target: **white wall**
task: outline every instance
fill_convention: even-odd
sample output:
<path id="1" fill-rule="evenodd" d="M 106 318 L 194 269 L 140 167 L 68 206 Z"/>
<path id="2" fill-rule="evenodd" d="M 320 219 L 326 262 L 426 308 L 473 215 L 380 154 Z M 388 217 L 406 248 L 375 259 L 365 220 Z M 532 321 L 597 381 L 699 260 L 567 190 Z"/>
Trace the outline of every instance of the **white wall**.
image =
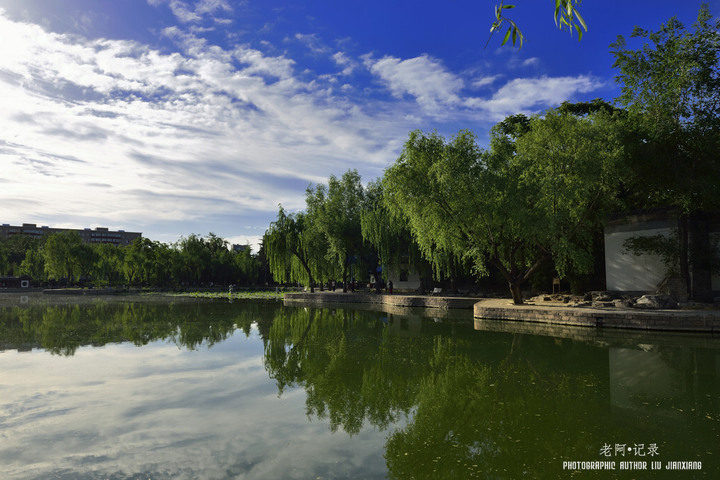
<path id="1" fill-rule="evenodd" d="M 670 227 L 659 228 L 637 231 L 622 231 L 605 234 L 605 251 L 606 285 L 607 290 L 616 291 L 655 291 L 658 285 L 665 277 L 665 267 L 659 256 L 646 254 L 639 257 L 628 252 L 623 253 L 623 242 L 634 236 L 649 236 L 661 234 L 668 236 L 672 233 Z"/>
<path id="2" fill-rule="evenodd" d="M 388 277 L 386 280 L 392 280 L 394 290 L 417 290 L 420 286 L 420 275 L 412 269 L 408 268 L 409 272 L 408 271 L 407 281 L 400 281 L 400 267 L 392 267 L 387 271 Z"/>

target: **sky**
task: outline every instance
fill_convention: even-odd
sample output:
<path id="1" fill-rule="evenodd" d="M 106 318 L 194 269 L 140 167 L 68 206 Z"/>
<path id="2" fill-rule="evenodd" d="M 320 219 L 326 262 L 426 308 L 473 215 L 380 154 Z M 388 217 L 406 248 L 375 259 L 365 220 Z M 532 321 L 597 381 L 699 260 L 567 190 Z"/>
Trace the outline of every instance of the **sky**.
<path id="1" fill-rule="evenodd" d="M 510 14 L 526 36 L 524 47 L 501 46 L 502 35 L 489 38 L 495 0 L 344 0 L 0 0 L 0 223 L 45 225 L 55 228 L 107 228 L 138 232 L 153 240 L 170 244 L 191 234 L 206 235 L 211 232 L 233 243 L 251 244 L 256 252 L 260 239 L 281 205 L 291 212 L 305 209 L 305 189 L 356 168 L 366 183 L 378 178 L 397 158 L 411 130 L 436 131 L 448 137 L 465 128 L 475 133 L 481 146 L 487 145 L 490 127 L 515 113 L 538 114 L 565 101 L 612 100 L 620 93 L 609 45 L 621 34 L 628 39 L 635 25 L 655 31 L 673 15 L 690 27 L 702 2 L 693 0 L 587 0 L 578 7 L 589 28 L 581 41 L 555 27 L 552 0 L 518 0 Z M 708 1 L 712 14 L 720 15 L 720 0 Z"/>

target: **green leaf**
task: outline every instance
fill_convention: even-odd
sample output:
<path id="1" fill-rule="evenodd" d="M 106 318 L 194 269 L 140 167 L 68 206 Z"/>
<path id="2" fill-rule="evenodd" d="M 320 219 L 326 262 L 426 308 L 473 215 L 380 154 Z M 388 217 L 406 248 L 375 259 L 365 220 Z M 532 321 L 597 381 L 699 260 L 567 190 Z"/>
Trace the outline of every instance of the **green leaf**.
<path id="1" fill-rule="evenodd" d="M 509 27 L 505 35 L 501 44 L 501 45 L 505 45 L 507 42 L 510 36 L 512 29 L 512 27 Z"/>
<path id="2" fill-rule="evenodd" d="M 575 15 L 577 18 L 577 19 L 585 30 L 586 31 L 588 30 L 587 26 L 584 20 L 580 14 L 576 9 L 575 11 Z"/>

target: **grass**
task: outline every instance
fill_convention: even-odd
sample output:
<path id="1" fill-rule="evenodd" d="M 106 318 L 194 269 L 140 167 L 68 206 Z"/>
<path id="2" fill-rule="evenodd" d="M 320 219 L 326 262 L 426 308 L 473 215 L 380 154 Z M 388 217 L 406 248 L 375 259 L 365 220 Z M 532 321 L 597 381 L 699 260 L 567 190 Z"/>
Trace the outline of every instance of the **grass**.
<path id="1" fill-rule="evenodd" d="M 284 291 L 268 290 L 259 290 L 257 291 L 238 291 L 231 293 L 227 291 L 221 292 L 215 292 L 201 291 L 176 293 L 168 293 L 165 295 L 174 296 L 196 298 L 227 299 L 237 300 L 276 299 L 283 299 Z"/>

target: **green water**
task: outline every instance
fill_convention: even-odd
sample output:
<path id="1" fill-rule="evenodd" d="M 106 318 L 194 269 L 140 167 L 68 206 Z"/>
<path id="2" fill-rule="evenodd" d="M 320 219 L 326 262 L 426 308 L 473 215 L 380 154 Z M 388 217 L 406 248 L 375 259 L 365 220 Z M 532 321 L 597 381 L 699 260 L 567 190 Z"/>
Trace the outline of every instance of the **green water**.
<path id="1" fill-rule="evenodd" d="M 517 332 L 517 325 L 474 321 L 470 313 L 450 314 L 430 310 L 387 312 L 348 308 L 303 308 L 268 302 L 129 298 L 75 299 L 0 297 L 0 477 L 10 479 L 140 479 L 491 478 L 720 478 L 720 338 L 574 329 Z"/>

